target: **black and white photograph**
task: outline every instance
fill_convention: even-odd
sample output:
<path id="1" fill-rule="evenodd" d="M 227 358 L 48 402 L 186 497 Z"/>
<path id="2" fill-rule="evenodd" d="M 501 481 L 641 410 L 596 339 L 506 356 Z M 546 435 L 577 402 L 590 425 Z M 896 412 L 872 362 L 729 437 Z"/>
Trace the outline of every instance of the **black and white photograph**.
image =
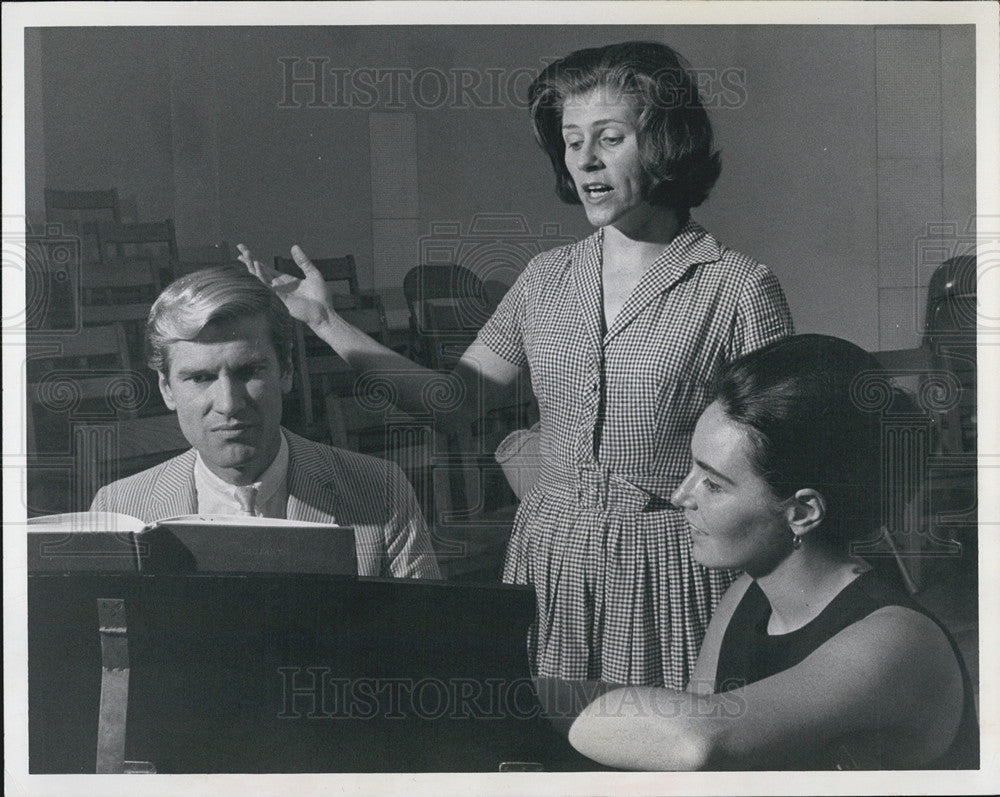
<path id="1" fill-rule="evenodd" d="M 999 789 L 997 661 L 1000 563 L 996 365 L 1000 333 L 1000 32 L 993 2 L 401 2 L 4 4 L 3 353 L 5 789 L 9 794 L 330 794 L 994 793 Z"/>

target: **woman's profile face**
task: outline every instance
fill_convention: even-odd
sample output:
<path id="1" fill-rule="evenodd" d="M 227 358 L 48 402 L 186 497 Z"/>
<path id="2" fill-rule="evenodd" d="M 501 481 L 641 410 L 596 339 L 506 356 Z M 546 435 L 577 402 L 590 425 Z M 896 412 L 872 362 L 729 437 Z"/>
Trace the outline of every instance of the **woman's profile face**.
<path id="1" fill-rule="evenodd" d="M 692 468 L 672 497 L 672 503 L 683 508 L 691 528 L 692 554 L 696 561 L 707 567 L 742 569 L 754 577 L 768 572 L 791 551 L 792 534 L 779 500 L 775 498 L 770 487 L 756 471 L 749 457 L 749 442 L 742 426 L 730 420 L 719 403 L 715 402 L 704 411 L 696 425 L 691 444 Z"/>
<path id="2" fill-rule="evenodd" d="M 562 110 L 562 133 L 565 146 L 565 164 L 573 180 L 589 221 L 595 227 L 613 225 L 625 232 L 639 228 L 648 221 L 654 210 L 644 199 L 649 178 L 640 160 L 638 142 L 637 113 L 633 102 L 618 90 L 605 87 L 598 87 L 588 93 L 567 97 Z"/>

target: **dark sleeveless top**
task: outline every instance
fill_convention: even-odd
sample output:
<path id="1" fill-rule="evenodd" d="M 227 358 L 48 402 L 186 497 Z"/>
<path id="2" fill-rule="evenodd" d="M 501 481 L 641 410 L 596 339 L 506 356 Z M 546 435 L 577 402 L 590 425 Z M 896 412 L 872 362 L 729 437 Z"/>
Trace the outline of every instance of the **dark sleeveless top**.
<path id="1" fill-rule="evenodd" d="M 847 744 L 835 743 L 821 756 L 789 761 L 791 767 L 813 769 L 888 769 L 897 768 L 946 769 L 979 769 L 979 734 L 971 681 L 955 640 L 933 616 L 903 592 L 884 583 L 871 571 L 866 571 L 848 585 L 811 621 L 800 629 L 782 635 L 768 635 L 767 628 L 772 608 L 756 581 L 750 585 L 733 615 L 725 632 L 719 654 L 715 684 L 715 692 L 725 692 L 770 676 L 796 665 L 841 630 L 885 606 L 902 606 L 929 617 L 945 633 L 961 669 L 964 693 L 962 714 L 957 734 L 951 746 L 939 758 L 918 767 L 908 764 L 904 767 L 894 766 L 888 750 L 881 750 L 878 741 L 868 744 L 860 751 Z"/>

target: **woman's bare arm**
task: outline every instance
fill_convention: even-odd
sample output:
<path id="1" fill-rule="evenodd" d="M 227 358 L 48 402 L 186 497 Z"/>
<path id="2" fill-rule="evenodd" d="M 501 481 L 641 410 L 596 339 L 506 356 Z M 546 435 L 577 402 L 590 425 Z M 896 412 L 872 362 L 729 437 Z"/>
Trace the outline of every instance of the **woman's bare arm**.
<path id="1" fill-rule="evenodd" d="M 333 308 L 326 285 L 321 274 L 297 245 L 291 251 L 293 258 L 304 274 L 304 279 L 281 273 L 255 259 L 247 246 L 239 244 L 240 259 L 249 270 L 280 297 L 293 317 L 305 323 L 356 371 L 374 373 L 389 383 L 397 405 L 404 411 L 416 413 L 432 412 L 440 423 L 453 424 L 478 417 L 483 410 L 508 403 L 513 394 L 520 368 L 506 361 L 477 340 L 467 349 L 452 373 L 442 374 L 423 367 L 381 344 L 343 319 Z"/>
<path id="2" fill-rule="evenodd" d="M 627 769 L 660 770 L 720 768 L 759 768 L 780 763 L 789 753 L 803 757 L 823 751 L 836 740 L 849 735 L 883 735 L 901 758 L 915 765 L 931 760 L 945 751 L 957 732 L 963 697 L 960 670 L 946 637 L 931 620 L 912 610 L 894 606 L 881 609 L 836 635 L 797 666 L 742 688 L 720 694 L 706 695 L 646 687 L 629 687 L 607 693 L 589 705 L 571 727 L 569 739 L 580 752 L 604 764 Z"/>

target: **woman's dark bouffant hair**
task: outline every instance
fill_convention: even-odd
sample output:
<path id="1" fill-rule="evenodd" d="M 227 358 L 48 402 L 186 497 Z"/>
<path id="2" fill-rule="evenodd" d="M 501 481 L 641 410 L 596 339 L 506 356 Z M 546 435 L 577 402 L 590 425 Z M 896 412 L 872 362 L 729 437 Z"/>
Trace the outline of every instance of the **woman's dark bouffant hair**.
<path id="1" fill-rule="evenodd" d="M 633 41 L 596 48 L 579 50 L 549 65 L 529 87 L 529 102 L 536 138 L 551 160 L 556 175 L 558 196 L 566 203 L 581 203 L 564 159 L 565 147 L 561 129 L 563 104 L 567 98 L 587 93 L 597 88 L 617 90 L 634 100 L 638 113 L 638 139 L 640 158 L 652 181 L 648 199 L 650 204 L 671 207 L 684 222 L 691 208 L 702 204 L 721 172 L 721 157 L 713 149 L 712 128 L 695 83 L 681 56 L 671 48 L 661 43 Z"/>
<path id="2" fill-rule="evenodd" d="M 848 341 L 824 335 L 799 335 L 776 341 L 735 361 L 725 369 L 714 385 L 713 394 L 729 418 L 745 427 L 750 442 L 752 464 L 780 500 L 791 497 L 798 489 L 813 488 L 824 496 L 827 513 L 818 531 L 822 538 L 849 549 L 852 541 L 870 538 L 880 525 L 882 486 L 880 412 L 891 403 L 895 392 L 872 355 Z"/>

